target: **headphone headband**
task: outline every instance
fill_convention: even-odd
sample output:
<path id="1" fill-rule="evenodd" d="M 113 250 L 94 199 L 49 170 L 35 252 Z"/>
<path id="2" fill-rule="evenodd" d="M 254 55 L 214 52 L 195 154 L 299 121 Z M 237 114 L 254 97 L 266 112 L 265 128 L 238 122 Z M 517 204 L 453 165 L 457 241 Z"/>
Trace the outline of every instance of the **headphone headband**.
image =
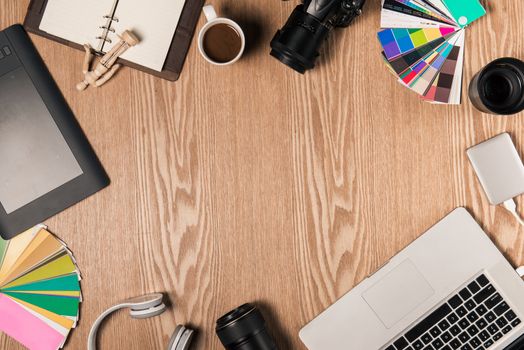
<path id="1" fill-rule="evenodd" d="M 103 320 L 110 314 L 118 310 L 125 308 L 129 308 L 131 317 L 137 319 L 143 319 L 156 316 L 161 314 L 167 309 L 163 301 L 163 295 L 160 293 L 151 294 L 129 299 L 106 310 L 95 320 L 89 334 L 87 348 L 89 350 L 96 350 L 96 338 L 98 330 Z M 188 350 L 194 331 L 192 330 L 180 325 L 176 327 L 169 344 L 168 350 Z"/>

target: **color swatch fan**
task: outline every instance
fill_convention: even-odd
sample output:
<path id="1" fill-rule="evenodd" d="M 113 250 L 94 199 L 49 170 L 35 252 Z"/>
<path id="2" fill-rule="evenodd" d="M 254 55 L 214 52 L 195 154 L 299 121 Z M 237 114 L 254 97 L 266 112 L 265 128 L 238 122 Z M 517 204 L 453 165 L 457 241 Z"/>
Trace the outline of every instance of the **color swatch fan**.
<path id="1" fill-rule="evenodd" d="M 460 104 L 462 87 L 462 77 L 464 57 L 465 27 L 486 13 L 484 9 L 478 0 L 382 0 L 381 27 L 385 28 L 378 32 L 378 37 L 383 49 L 383 58 L 391 72 L 397 76 L 400 83 L 418 94 L 425 100 L 433 103 Z"/>
<path id="2" fill-rule="evenodd" d="M 9 241 L 0 240 L 0 330 L 12 337 L 31 350 L 56 350 L 63 346 L 71 329 L 75 327 L 78 319 L 79 304 L 81 300 L 80 283 L 80 276 L 74 259 L 64 243 L 48 232 L 42 224 L 28 230 Z"/>

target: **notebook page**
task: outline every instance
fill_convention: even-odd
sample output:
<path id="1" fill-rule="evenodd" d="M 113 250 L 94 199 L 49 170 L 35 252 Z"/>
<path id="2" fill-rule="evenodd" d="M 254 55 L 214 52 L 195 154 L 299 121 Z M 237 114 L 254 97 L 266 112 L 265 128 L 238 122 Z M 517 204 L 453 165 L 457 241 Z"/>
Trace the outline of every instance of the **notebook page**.
<path id="1" fill-rule="evenodd" d="M 95 49 L 99 47 L 101 41 L 96 37 L 102 35 L 103 31 L 100 27 L 105 25 L 107 20 L 102 17 L 109 14 L 116 0 L 48 0 L 48 2 L 39 29 L 55 36 L 71 41 L 81 45 L 89 43 Z"/>
<path id="2" fill-rule="evenodd" d="M 127 60 L 147 67 L 157 71 L 161 71 L 163 67 L 182 11 L 184 6 L 184 0 L 120 0 L 116 9 L 115 17 L 118 21 L 113 22 L 113 27 L 118 35 L 126 30 L 130 30 L 140 39 L 140 43 L 134 47 L 131 48 L 121 57 Z M 114 42 L 119 40 L 111 32 L 108 37 Z"/>

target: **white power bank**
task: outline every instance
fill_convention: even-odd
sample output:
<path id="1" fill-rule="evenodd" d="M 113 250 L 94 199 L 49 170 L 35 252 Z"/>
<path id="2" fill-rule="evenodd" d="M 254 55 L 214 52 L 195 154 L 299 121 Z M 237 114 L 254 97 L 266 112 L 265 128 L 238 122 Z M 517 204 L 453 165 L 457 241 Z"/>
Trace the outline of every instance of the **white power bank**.
<path id="1" fill-rule="evenodd" d="M 524 193 L 524 166 L 520 157 L 508 133 L 503 133 L 468 149 L 467 154 L 479 180 L 488 198 L 489 202 L 493 205 L 497 205 Z"/>

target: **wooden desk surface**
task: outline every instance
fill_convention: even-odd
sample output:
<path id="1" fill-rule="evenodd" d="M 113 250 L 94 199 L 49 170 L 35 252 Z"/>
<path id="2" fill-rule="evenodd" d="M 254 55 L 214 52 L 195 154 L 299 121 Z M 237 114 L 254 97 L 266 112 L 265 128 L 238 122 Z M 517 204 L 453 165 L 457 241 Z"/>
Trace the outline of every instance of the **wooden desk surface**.
<path id="1" fill-rule="evenodd" d="M 167 292 L 174 307 L 159 317 L 138 321 L 121 312 L 110 319 L 100 333 L 101 349 L 164 349 L 177 323 L 187 323 L 199 329 L 195 349 L 221 349 L 213 328 L 217 317 L 242 303 L 255 300 L 262 305 L 270 327 L 282 349 L 305 349 L 297 335 L 302 326 L 451 210 L 465 205 L 514 264 L 524 264 L 523 230 L 504 209 L 490 207 L 465 156 L 466 148 L 501 132 L 509 131 L 524 155 L 524 114 L 506 118 L 483 115 L 474 109 L 464 91 L 462 106 L 434 106 L 423 102 L 397 83 L 380 60 L 380 48 L 375 37 L 379 24 L 380 0 L 368 0 L 363 17 L 348 29 L 336 30 L 324 47 L 318 68 L 301 77 L 269 56 L 269 40 L 288 17 L 297 2 L 215 0 L 219 12 L 238 20 L 245 27 L 250 45 L 244 58 L 232 67 L 212 67 L 200 57 L 194 40 L 181 79 L 174 84 L 125 68 L 107 86 L 78 93 L 74 85 L 79 81 L 83 53 L 34 36 L 34 41 L 71 106 L 112 180 L 111 186 L 45 223 L 72 248 L 83 275 L 83 297 L 80 325 L 72 332 L 67 349 L 84 349 L 91 323 L 102 310 L 125 298 L 155 291 Z M 524 57 L 524 2 L 512 0 L 487 1 L 488 15 L 467 29 L 464 83 L 487 62 L 502 56 Z M 1 0 L 0 5 L 0 28 L 22 21 L 29 0 Z M 17 343 L 1 335 L 0 349 L 19 349 Z"/>

